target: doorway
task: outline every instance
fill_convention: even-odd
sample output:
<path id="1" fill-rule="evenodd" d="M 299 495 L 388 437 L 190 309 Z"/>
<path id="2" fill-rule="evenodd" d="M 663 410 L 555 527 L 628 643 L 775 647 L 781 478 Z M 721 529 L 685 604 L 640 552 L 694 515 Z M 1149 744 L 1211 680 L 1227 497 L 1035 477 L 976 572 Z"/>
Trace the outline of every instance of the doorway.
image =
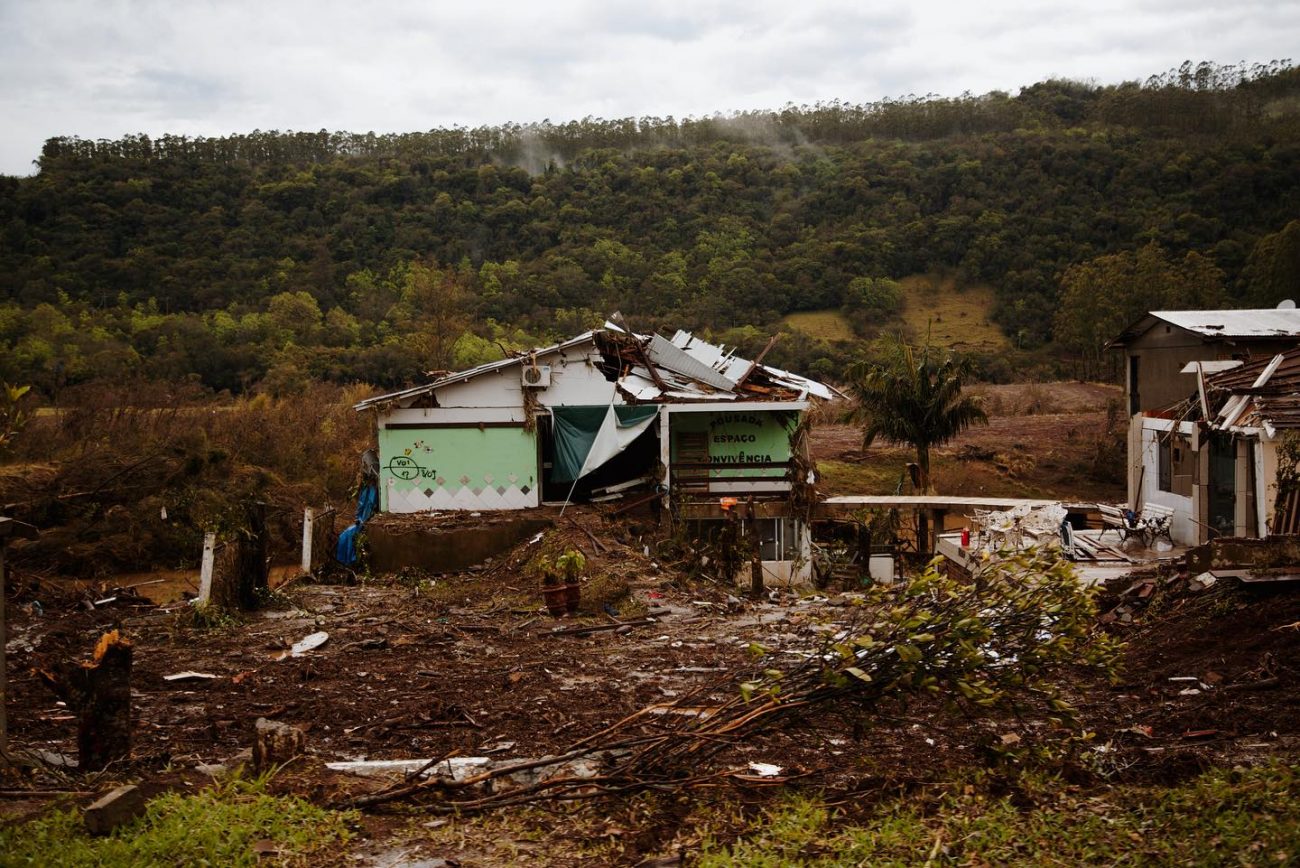
<path id="1" fill-rule="evenodd" d="M 1237 444 L 1231 435 L 1220 432 L 1210 434 L 1208 504 L 1207 514 L 1209 527 L 1219 536 L 1234 536 L 1236 529 L 1236 486 Z"/>

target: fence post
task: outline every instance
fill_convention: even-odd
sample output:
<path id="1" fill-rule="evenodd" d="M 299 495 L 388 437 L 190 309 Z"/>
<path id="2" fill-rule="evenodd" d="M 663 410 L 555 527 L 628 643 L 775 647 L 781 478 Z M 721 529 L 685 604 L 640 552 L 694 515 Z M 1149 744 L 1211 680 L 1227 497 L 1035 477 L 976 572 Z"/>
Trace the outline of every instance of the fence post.
<path id="1" fill-rule="evenodd" d="M 205 606 L 210 602 L 213 578 L 216 537 L 216 532 L 207 532 L 204 537 L 204 544 L 202 556 L 199 594 L 195 601 L 197 606 Z"/>
<path id="2" fill-rule="evenodd" d="M 307 507 L 304 511 L 301 564 L 302 572 L 311 576 L 313 570 L 313 544 L 314 540 L 313 527 L 315 512 L 313 508 Z"/>

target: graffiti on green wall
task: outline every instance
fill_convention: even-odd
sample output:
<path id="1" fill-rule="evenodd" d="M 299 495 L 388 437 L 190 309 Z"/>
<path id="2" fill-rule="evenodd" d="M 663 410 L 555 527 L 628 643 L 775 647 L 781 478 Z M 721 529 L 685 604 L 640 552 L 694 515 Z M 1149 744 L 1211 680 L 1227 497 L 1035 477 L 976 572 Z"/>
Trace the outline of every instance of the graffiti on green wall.
<path id="1" fill-rule="evenodd" d="M 536 434 L 519 427 L 467 427 L 449 428 L 384 428 L 379 433 L 382 509 L 402 512 L 429 509 L 472 509 L 519 508 L 537 504 L 537 457 Z"/>

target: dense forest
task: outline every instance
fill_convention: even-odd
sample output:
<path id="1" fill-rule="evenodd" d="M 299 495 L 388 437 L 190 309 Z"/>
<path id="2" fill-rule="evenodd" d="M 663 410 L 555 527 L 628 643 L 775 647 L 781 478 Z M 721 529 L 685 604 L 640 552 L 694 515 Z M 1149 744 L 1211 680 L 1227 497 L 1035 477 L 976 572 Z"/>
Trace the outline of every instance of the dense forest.
<path id="1" fill-rule="evenodd" d="M 1187 65 L 1144 81 L 1105 86 L 1052 79 L 1009 93 L 823 104 L 695 119 L 647 118 L 444 129 L 399 135 L 261 132 L 218 138 L 49 139 L 32 177 L 0 177 L 0 379 L 31 384 L 47 395 L 92 379 L 195 379 L 211 389 L 285 391 L 315 378 L 397 385 L 585 328 L 617 308 L 638 328 L 696 328 L 748 348 L 792 311 L 839 309 L 866 339 L 889 327 L 902 303 L 897 278 L 929 272 L 994 287 L 994 319 L 1023 357 L 1067 373 L 1095 375 L 1104 368 L 1099 345 L 1143 308 L 1173 305 L 1267 306 L 1300 293 L 1300 70 L 1282 61 L 1256 66 Z M 792 334 L 769 359 L 827 375 L 839 368 L 859 347 Z M 990 376 L 1009 376 L 1006 357 L 981 360 Z"/>

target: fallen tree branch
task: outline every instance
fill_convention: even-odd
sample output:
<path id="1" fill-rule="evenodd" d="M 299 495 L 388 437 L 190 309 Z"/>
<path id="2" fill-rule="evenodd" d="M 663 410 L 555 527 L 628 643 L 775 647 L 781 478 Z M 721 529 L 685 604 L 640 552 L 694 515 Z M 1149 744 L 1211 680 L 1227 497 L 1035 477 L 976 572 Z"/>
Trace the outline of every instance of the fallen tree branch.
<path id="1" fill-rule="evenodd" d="M 560 755 L 497 766 L 459 780 L 446 775 L 351 801 L 351 807 L 370 807 L 405 799 L 429 799 L 424 807 L 437 813 L 483 811 L 532 801 L 584 799 L 654 789 L 676 789 L 727 779 L 734 773 L 709 766 L 725 749 L 766 729 L 802 719 L 821 708 L 847 702 L 873 709 L 886 699 L 914 694 L 942 695 L 971 716 L 996 708 L 1021 713 L 1031 708 L 1062 724 L 1071 711 L 1056 695 L 1049 677 L 1063 669 L 1085 665 L 1112 672 L 1119 648 L 1113 639 L 1094 630 L 1095 612 L 1090 594 L 1075 579 L 1072 567 L 1055 556 L 1028 551 L 998 564 L 969 585 L 955 582 L 931 568 L 907 585 L 875 589 L 863 606 L 843 612 L 847 617 L 830 639 L 810 635 L 811 650 L 799 664 L 781 667 L 766 649 L 755 647 L 758 658 L 753 678 L 736 671 L 726 679 L 735 691 L 732 698 L 700 715 L 697 701 L 704 687 L 670 703 L 647 706 L 576 742 Z M 551 773 L 533 782 L 525 774 L 549 769 Z M 683 712 L 675 722 L 663 714 L 676 708 Z M 594 761 L 596 768 L 578 769 L 576 763 Z"/>

